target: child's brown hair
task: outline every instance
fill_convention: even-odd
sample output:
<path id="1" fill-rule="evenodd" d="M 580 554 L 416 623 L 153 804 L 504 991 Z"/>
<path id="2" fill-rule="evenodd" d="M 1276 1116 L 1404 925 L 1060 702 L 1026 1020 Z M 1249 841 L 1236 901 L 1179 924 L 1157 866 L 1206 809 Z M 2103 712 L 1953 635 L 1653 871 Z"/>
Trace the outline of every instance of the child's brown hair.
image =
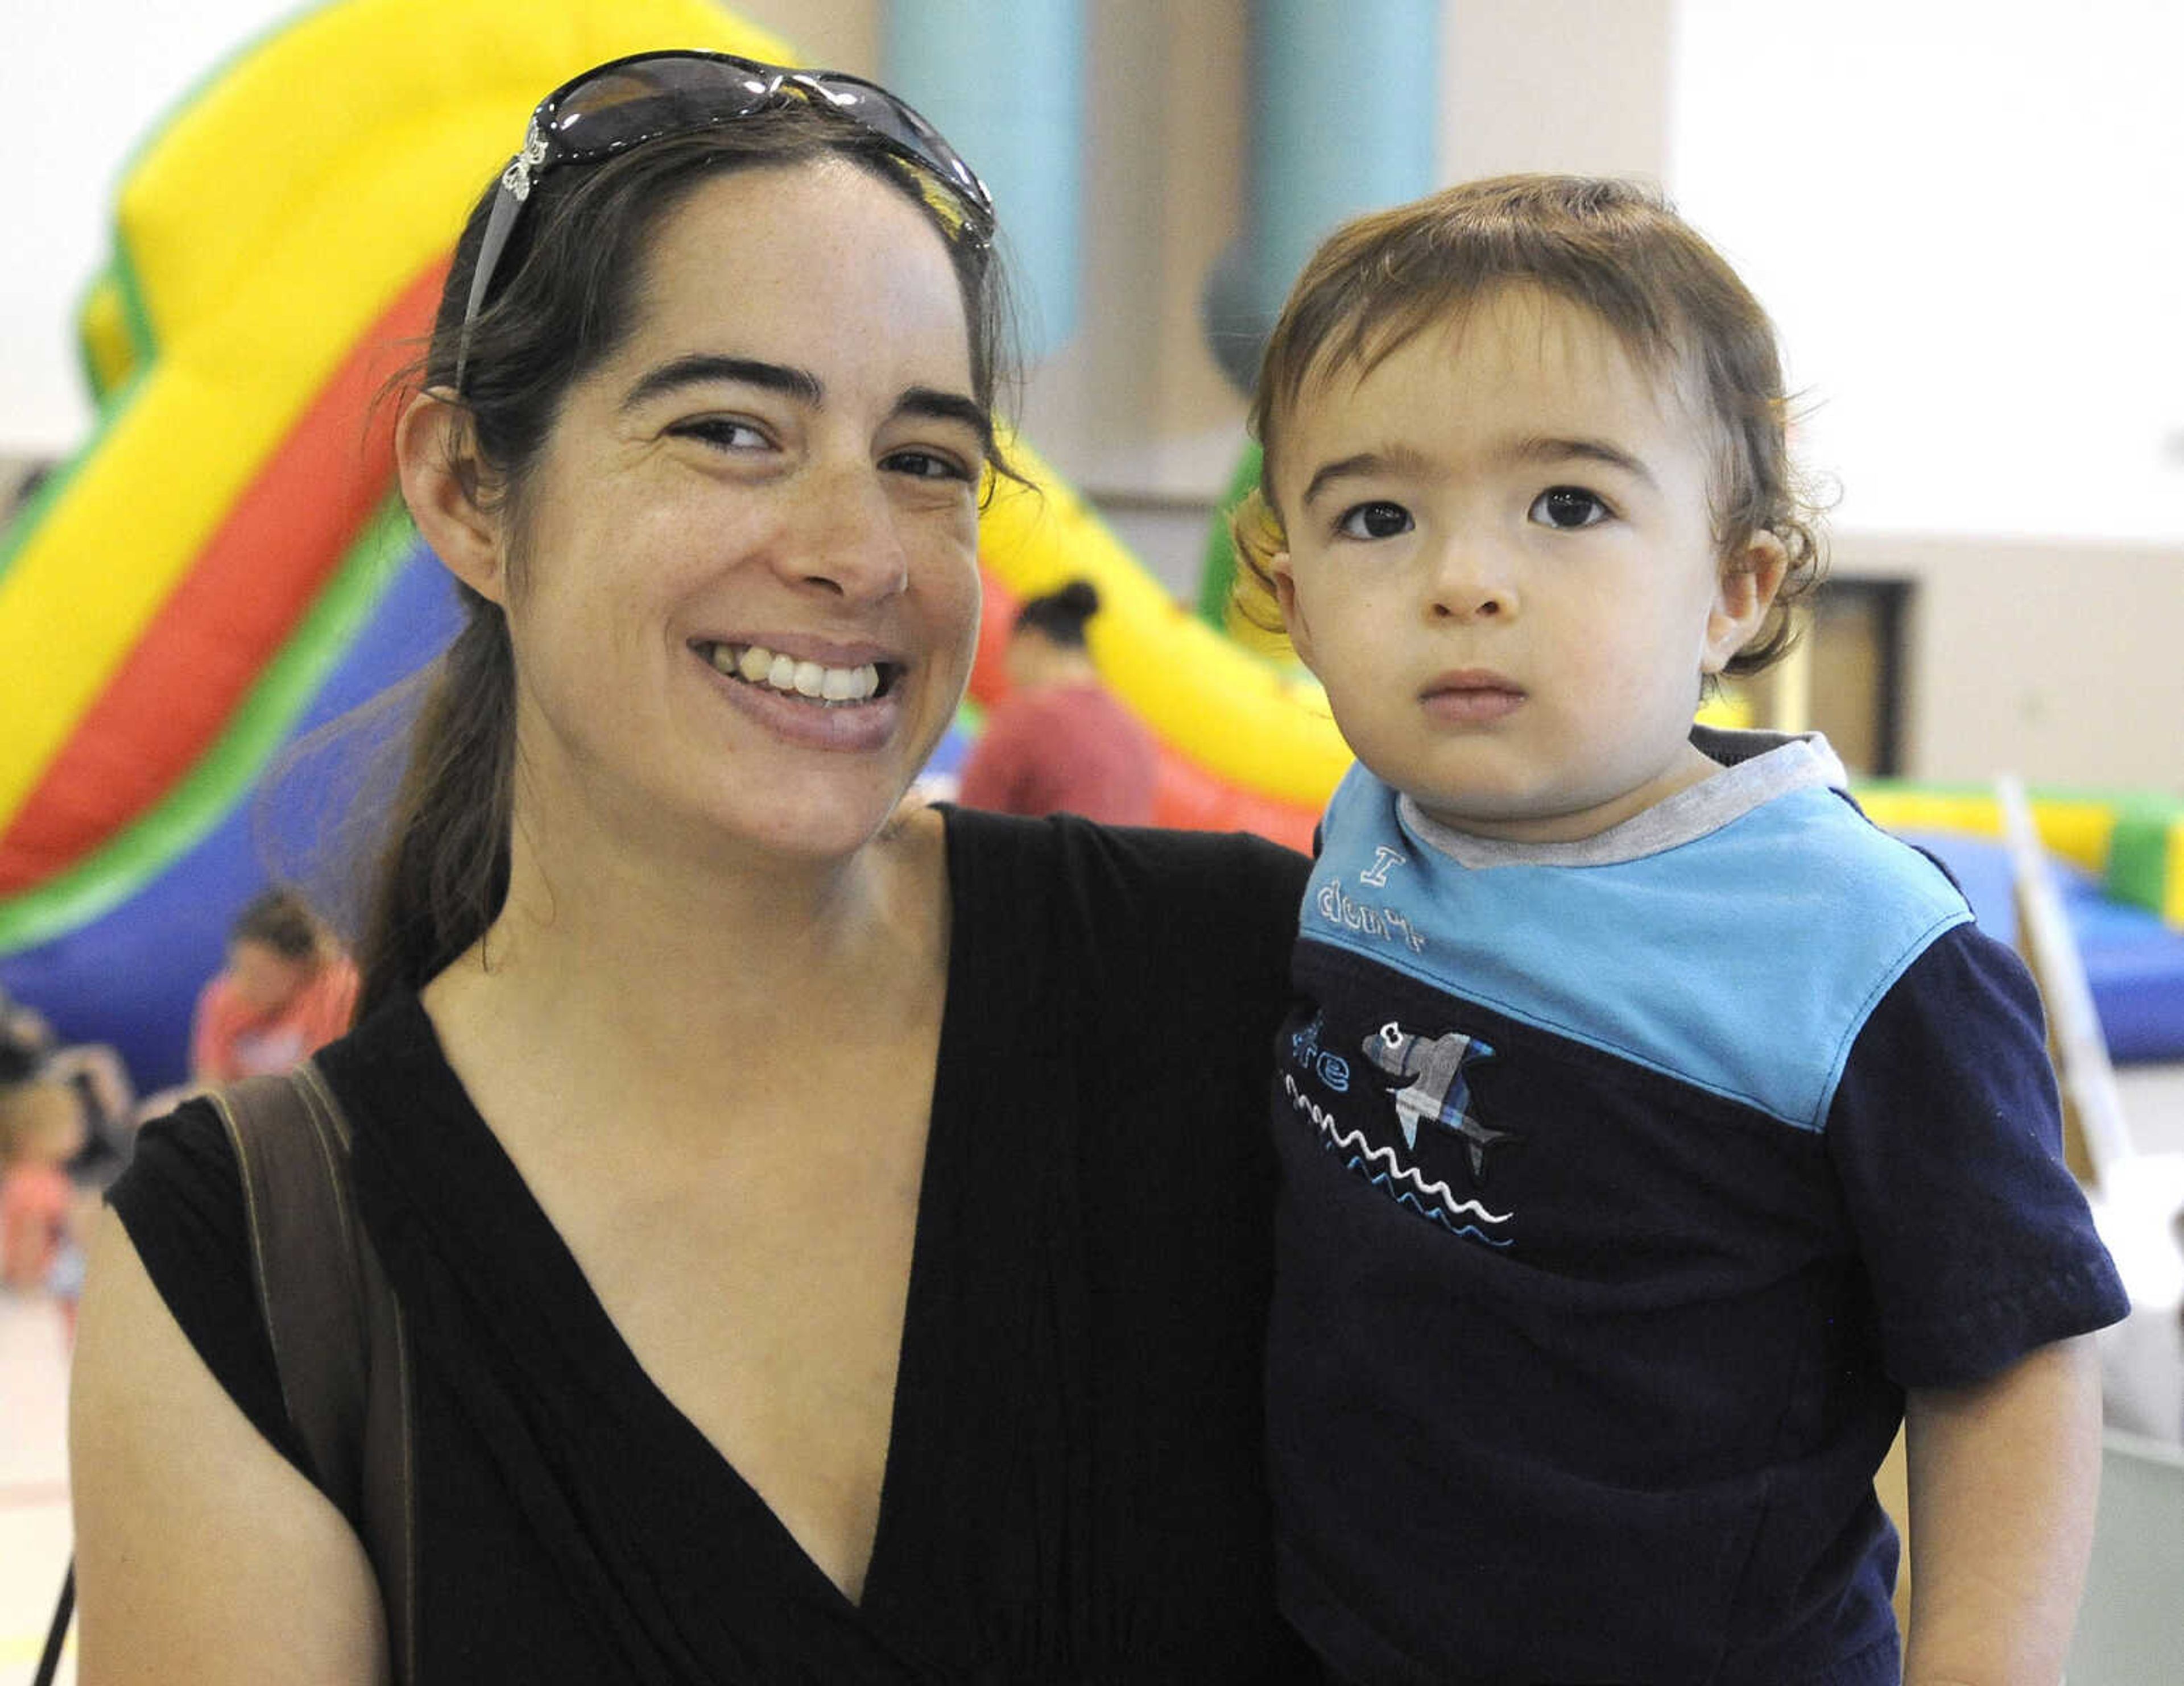
<path id="1" fill-rule="evenodd" d="M 1726 667 L 1730 674 L 1755 673 L 1780 658 L 1795 640 L 1787 610 L 1817 584 L 1822 568 L 1816 509 L 1800 487 L 1787 451 L 1789 407 L 1772 323 L 1729 264 L 1651 188 L 1625 180 L 1522 174 L 1469 182 L 1345 224 L 1319 247 L 1297 280 L 1266 348 L 1250 426 L 1264 449 L 1261 482 L 1231 518 L 1238 554 L 1251 577 L 1271 593 L 1270 559 L 1286 547 L 1273 472 L 1283 427 L 1312 383 L 1343 371 L 1362 376 L 1424 330 L 1457 319 L 1499 288 L 1528 286 L 1595 313 L 1642 366 L 1702 400 L 1721 434 L 1712 518 L 1720 554 L 1738 554 L 1755 532 L 1769 531 L 1781 543 L 1788 562 L 1768 622 Z"/>

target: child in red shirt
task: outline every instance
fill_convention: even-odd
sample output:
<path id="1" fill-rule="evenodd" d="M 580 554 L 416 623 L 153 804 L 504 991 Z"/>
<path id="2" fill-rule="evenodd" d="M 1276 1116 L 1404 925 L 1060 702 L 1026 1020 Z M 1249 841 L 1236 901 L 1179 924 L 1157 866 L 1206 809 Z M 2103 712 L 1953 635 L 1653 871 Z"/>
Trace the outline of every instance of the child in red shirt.
<path id="1" fill-rule="evenodd" d="M 1089 654 L 1084 628 L 1100 603 L 1095 587 L 1079 580 L 1055 593 L 1025 602 L 1017 617 L 1005 663 L 1011 689 L 993 709 L 961 776 L 959 799 L 964 805 L 1034 817 L 1066 810 L 1112 825 L 1151 824 L 1157 775 L 1157 752 L 1149 732 L 1104 687 Z"/>
<path id="2" fill-rule="evenodd" d="M 204 1087 L 252 1076 L 282 1073 L 347 1030 L 353 1015 L 358 981 L 354 966 L 307 905 L 291 891 L 268 890 L 245 907 L 231 931 L 228 966 L 208 982 L 198 998 L 192 1032 L 191 1067 L 192 1082 Z"/>

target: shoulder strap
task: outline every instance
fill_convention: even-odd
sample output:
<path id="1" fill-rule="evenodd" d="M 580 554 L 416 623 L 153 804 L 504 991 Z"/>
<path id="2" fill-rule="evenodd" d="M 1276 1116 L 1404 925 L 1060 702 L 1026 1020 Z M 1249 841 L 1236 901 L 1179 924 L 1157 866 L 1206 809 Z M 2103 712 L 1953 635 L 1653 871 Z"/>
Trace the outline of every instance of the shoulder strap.
<path id="1" fill-rule="evenodd" d="M 241 1171 L 256 1285 L 287 1411 L 320 1487 L 358 1529 L 381 1585 L 397 1683 L 415 1680 L 413 1494 L 407 1347 L 400 1310 L 357 1213 L 349 1172 L 351 1139 L 348 1121 L 315 1064 L 308 1061 L 288 1076 L 245 1079 L 211 1095 L 233 1145 Z"/>

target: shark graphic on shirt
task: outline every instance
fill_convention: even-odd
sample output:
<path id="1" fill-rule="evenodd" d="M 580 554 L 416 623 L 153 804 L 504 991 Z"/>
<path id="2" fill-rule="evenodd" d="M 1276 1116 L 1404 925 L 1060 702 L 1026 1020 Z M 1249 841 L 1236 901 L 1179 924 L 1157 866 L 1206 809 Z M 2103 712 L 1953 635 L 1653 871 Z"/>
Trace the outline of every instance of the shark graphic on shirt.
<path id="1" fill-rule="evenodd" d="M 1430 1038 L 1403 1029 L 1392 1020 L 1363 1042 L 1364 1053 L 1379 1069 L 1390 1076 L 1411 1080 L 1392 1097 L 1406 1146 L 1415 1150 L 1418 1129 L 1423 1121 L 1436 1124 L 1464 1139 L 1474 1177 L 1483 1177 L 1485 1149 L 1511 1138 L 1513 1132 L 1485 1126 L 1469 1112 L 1470 1092 L 1465 1069 L 1476 1061 L 1491 1057 L 1496 1050 L 1482 1040 L 1453 1032 Z"/>

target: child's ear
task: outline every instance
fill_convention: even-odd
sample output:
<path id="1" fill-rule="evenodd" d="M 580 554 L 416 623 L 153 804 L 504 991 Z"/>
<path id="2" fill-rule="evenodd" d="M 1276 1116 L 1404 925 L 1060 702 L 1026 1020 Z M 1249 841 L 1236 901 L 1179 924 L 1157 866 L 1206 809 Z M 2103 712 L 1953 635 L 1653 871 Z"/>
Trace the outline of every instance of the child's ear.
<path id="1" fill-rule="evenodd" d="M 443 395 L 428 391 L 413 398 L 398 422 L 394 440 L 402 493 L 419 531 L 444 565 L 463 582 L 488 599 L 506 608 L 506 568 L 499 519 L 480 507 L 476 498 L 478 473 L 472 452 L 468 411 Z"/>
<path id="2" fill-rule="evenodd" d="M 1308 627 L 1297 606 L 1290 553 L 1284 549 L 1271 554 L 1267 559 L 1266 570 L 1291 648 L 1308 669 L 1314 666 Z"/>
<path id="3" fill-rule="evenodd" d="M 1788 558 L 1780 539 L 1774 533 L 1762 530 L 1754 533 L 1735 552 L 1723 559 L 1714 604 L 1709 615 L 1702 669 L 1707 675 L 1719 675 L 1731 658 L 1760 632 L 1786 575 Z"/>

